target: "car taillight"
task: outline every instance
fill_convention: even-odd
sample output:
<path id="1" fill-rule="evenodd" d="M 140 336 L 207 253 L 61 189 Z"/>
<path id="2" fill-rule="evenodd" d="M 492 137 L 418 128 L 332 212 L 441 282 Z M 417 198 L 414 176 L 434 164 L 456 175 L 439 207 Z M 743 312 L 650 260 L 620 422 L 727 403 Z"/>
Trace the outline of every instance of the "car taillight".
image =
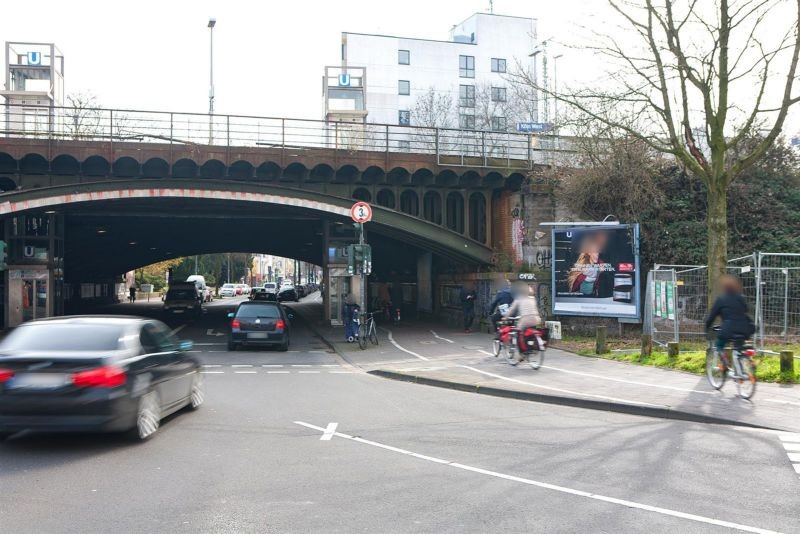
<path id="1" fill-rule="evenodd" d="M 276 322 L 275 328 L 280 330 L 285 329 L 285 325 L 286 327 L 284 320 L 280 319 Z"/>
<path id="2" fill-rule="evenodd" d="M 12 370 L 8 369 L 0 368 L 0 383 L 3 383 L 7 381 L 13 377 L 15 373 Z"/>
<path id="3" fill-rule="evenodd" d="M 234 328 L 240 328 L 240 321 L 237 319 L 233 319 L 231 323 L 231 327 Z"/>
<path id="4" fill-rule="evenodd" d="M 72 374 L 71 378 L 74 385 L 80 387 L 88 387 L 111 388 L 123 385 L 126 381 L 126 375 L 124 370 L 120 368 L 112 366 L 105 366 Z"/>

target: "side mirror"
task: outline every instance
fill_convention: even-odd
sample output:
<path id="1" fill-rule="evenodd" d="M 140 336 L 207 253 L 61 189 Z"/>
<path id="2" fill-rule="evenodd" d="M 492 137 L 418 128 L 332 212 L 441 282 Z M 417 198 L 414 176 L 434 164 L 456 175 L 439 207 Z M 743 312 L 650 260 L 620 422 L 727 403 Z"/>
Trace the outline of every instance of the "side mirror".
<path id="1" fill-rule="evenodd" d="M 290 314 L 292 313 L 288 314 L 288 318 L 289 320 L 293 320 L 295 318 L 294 314 Z"/>
<path id="2" fill-rule="evenodd" d="M 193 348 L 193 342 L 190 340 L 184 340 L 179 342 L 179 350 L 183 352 L 187 352 Z"/>
<path id="3" fill-rule="evenodd" d="M 235 315 L 233 312 L 231 312 L 227 314 L 227 318 L 232 319 L 236 316 Z"/>

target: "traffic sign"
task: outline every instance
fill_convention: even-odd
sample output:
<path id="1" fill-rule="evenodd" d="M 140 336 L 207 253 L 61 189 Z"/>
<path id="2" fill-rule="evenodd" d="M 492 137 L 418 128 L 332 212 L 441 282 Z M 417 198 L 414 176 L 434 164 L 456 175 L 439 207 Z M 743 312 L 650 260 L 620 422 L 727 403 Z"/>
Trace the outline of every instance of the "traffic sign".
<path id="1" fill-rule="evenodd" d="M 352 219 L 357 223 L 364 223 L 370 221 L 372 217 L 372 210 L 369 204 L 365 202 L 357 202 L 351 207 L 350 214 Z"/>

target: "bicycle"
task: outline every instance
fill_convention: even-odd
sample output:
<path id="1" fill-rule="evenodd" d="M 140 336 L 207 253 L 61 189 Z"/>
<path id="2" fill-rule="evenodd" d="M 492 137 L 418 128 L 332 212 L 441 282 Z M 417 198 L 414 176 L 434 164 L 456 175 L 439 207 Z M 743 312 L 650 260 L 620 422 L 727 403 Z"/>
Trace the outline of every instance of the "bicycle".
<path id="1" fill-rule="evenodd" d="M 731 352 L 733 359 L 733 368 L 730 367 L 728 359 L 724 352 L 717 351 L 713 337 L 709 335 L 709 344 L 706 357 L 706 376 L 711 386 L 717 390 L 721 390 L 728 376 L 736 382 L 738 396 L 744 399 L 751 399 L 756 389 L 756 364 L 753 358 L 757 353 L 753 347 L 741 345 L 741 349 L 736 348 L 737 342 L 744 342 L 746 338 L 742 336 L 734 337 L 734 346 Z M 717 326 L 711 330 L 718 332 L 721 328 Z"/>
<path id="2" fill-rule="evenodd" d="M 528 328 L 522 333 L 525 350 L 519 344 L 519 336 L 521 332 L 518 328 L 514 328 L 511 333 L 511 345 L 520 349 L 523 360 L 515 361 L 508 361 L 512 365 L 516 365 L 521 361 L 527 361 L 530 366 L 533 370 L 538 370 L 544 362 L 547 336 L 545 330 L 536 328 Z"/>
<path id="3" fill-rule="evenodd" d="M 501 354 L 510 362 L 514 357 L 515 346 L 511 339 L 512 331 L 514 330 L 513 323 L 514 318 L 497 320 L 497 325 L 496 336 L 493 341 L 493 349 L 492 351 L 495 357 L 499 357 Z"/>
<path id="4" fill-rule="evenodd" d="M 358 328 L 358 343 L 361 350 L 365 350 L 367 345 L 368 340 L 374 345 L 378 346 L 377 330 L 374 317 L 375 313 L 371 312 L 369 313 L 362 313 Z"/>

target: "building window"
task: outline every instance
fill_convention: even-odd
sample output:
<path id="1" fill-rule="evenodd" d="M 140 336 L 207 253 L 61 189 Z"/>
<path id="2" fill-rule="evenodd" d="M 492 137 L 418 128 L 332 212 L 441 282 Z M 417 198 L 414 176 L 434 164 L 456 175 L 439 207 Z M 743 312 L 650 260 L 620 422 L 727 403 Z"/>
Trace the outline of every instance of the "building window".
<path id="1" fill-rule="evenodd" d="M 464 201 L 462 195 L 456 192 L 452 192 L 448 194 L 446 201 L 446 227 L 463 235 L 464 229 Z"/>
<path id="2" fill-rule="evenodd" d="M 398 124 L 402 126 L 409 126 L 411 121 L 410 115 L 410 111 L 406 110 L 398 110 Z"/>
<path id="3" fill-rule="evenodd" d="M 378 205 L 391 209 L 395 209 L 395 199 L 394 194 L 391 190 L 387 189 L 381 189 L 378 193 L 376 198 Z"/>
<path id="4" fill-rule="evenodd" d="M 491 87 L 491 98 L 492 102 L 506 102 L 507 98 L 506 89 L 505 87 Z"/>
<path id="5" fill-rule="evenodd" d="M 408 50 L 398 50 L 398 64 L 403 65 L 410 65 L 410 51 Z"/>
<path id="6" fill-rule="evenodd" d="M 371 202 L 371 195 L 368 189 L 361 187 L 363 188 L 358 188 L 353 192 L 352 197 L 353 199 L 366 202 Z"/>
<path id="7" fill-rule="evenodd" d="M 461 113 L 463 114 L 459 114 L 459 128 L 463 129 L 467 129 L 474 130 L 475 128 L 475 116 L 470 114 L 465 114 Z"/>
<path id="8" fill-rule="evenodd" d="M 474 56 L 459 55 L 459 68 L 460 72 L 459 76 L 463 78 L 475 78 L 475 60 Z"/>
<path id="9" fill-rule="evenodd" d="M 442 206 L 441 197 L 438 192 L 432 191 L 428 191 L 423 198 L 423 215 L 425 220 L 441 226 L 442 220 Z"/>
<path id="10" fill-rule="evenodd" d="M 496 116 L 491 118 L 491 124 L 492 130 L 497 131 L 505 131 L 507 128 L 507 124 L 506 117 L 502 116 Z"/>
<path id="11" fill-rule="evenodd" d="M 506 73 L 506 59 L 498 58 L 491 58 L 491 71 L 499 73 Z"/>
<path id="12" fill-rule="evenodd" d="M 459 96 L 459 107 L 471 108 L 475 107 L 475 85 L 460 85 Z"/>
<path id="13" fill-rule="evenodd" d="M 400 197 L 400 211 L 413 216 L 418 216 L 419 212 L 419 198 L 414 190 L 404 190 Z"/>
<path id="14" fill-rule="evenodd" d="M 476 192 L 471 195 L 469 201 L 469 234 L 471 238 L 482 243 L 486 242 L 487 235 L 486 214 L 486 203 L 484 195 Z"/>
<path id="15" fill-rule="evenodd" d="M 399 95 L 410 95 L 410 81 L 406 80 L 399 80 L 398 83 L 398 91 Z"/>

